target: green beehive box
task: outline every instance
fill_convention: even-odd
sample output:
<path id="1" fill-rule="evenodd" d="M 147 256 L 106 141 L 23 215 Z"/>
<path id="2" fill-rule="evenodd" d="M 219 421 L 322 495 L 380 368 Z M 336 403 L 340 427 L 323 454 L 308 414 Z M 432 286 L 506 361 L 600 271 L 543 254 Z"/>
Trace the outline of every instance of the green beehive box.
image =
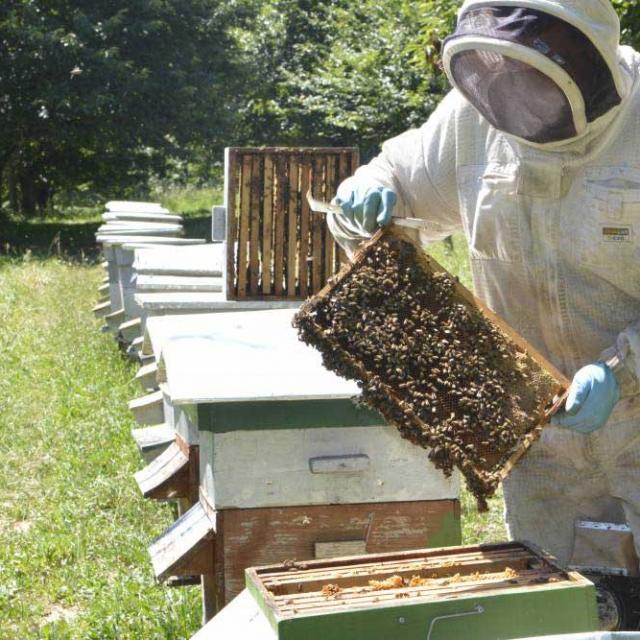
<path id="1" fill-rule="evenodd" d="M 562 571 L 551 558 L 524 543 L 450 548 L 296 563 L 246 570 L 247 586 L 276 633 L 279 640 L 388 640 L 392 638 L 407 640 L 504 640 L 524 637 L 593 631 L 598 629 L 595 587 L 578 573 Z"/>

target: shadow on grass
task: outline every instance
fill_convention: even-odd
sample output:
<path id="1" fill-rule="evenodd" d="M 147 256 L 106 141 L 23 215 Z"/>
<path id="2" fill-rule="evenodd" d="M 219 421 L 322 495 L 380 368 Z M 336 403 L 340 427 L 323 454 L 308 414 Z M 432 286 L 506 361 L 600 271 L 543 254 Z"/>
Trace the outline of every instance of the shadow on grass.
<path id="1" fill-rule="evenodd" d="M 207 242 L 211 242 L 211 225 L 212 227 L 211 216 L 209 213 L 203 212 L 203 215 L 185 217 L 184 221 L 185 237 L 196 238 L 204 238 Z"/>
<path id="2" fill-rule="evenodd" d="M 55 255 L 76 260 L 94 260 L 98 258 L 99 250 L 95 241 L 95 234 L 101 222 L 76 222 L 36 220 L 30 221 L 2 221 L 0 228 L 0 254 L 17 257 L 28 253 L 41 258 Z"/>
<path id="3" fill-rule="evenodd" d="M 0 255 L 19 257 L 29 253 L 38 258 L 57 256 L 75 261 L 94 261 L 99 258 L 100 250 L 95 241 L 95 233 L 102 223 L 98 221 L 85 222 L 36 220 L 30 221 L 10 221 L 0 222 Z M 184 218 L 185 237 L 211 239 L 211 219 L 209 215 Z"/>

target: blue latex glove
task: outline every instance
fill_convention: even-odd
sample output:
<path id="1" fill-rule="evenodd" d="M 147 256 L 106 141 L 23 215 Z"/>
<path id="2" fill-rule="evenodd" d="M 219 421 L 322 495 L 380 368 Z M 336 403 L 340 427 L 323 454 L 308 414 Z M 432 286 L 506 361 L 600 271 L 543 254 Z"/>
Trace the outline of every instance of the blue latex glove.
<path id="1" fill-rule="evenodd" d="M 355 187 L 345 199 L 344 193 L 336 197 L 333 202 L 341 207 L 343 214 L 343 221 L 347 227 L 356 229 L 362 236 L 372 236 L 378 228 L 390 224 L 394 207 L 397 201 L 397 195 L 389 189 L 382 187 L 371 187 L 364 189 Z"/>
<path id="2" fill-rule="evenodd" d="M 620 387 L 615 375 L 607 365 L 600 363 L 589 365 L 578 371 L 573 380 L 565 407 L 565 410 L 552 418 L 552 424 L 586 434 L 591 433 L 605 425 L 620 397 Z"/>

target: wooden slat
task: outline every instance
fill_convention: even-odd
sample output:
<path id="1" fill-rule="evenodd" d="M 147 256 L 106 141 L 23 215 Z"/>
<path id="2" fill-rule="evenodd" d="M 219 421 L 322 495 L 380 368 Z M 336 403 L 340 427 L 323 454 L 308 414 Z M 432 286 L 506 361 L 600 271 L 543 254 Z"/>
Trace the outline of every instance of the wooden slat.
<path id="1" fill-rule="evenodd" d="M 236 285 L 236 259 L 238 222 L 237 218 L 238 210 L 238 200 L 237 196 L 240 168 L 237 163 L 237 155 L 234 149 L 228 148 L 225 151 L 225 205 L 227 210 L 226 215 L 226 275 L 225 273 L 227 298 L 231 299 L 235 298 L 237 294 Z"/>
<path id="2" fill-rule="evenodd" d="M 348 178 L 353 172 L 353 160 L 352 156 L 340 155 L 338 161 L 338 185 L 336 185 L 336 190 L 342 182 Z M 338 246 L 337 249 L 336 263 L 334 267 L 336 272 L 342 265 L 348 264 L 348 258 L 344 250 Z"/>
<path id="3" fill-rule="evenodd" d="M 380 580 L 391 575 L 402 575 L 406 577 L 427 573 L 429 578 L 436 574 L 440 579 L 457 573 L 466 574 L 488 570 L 493 567 L 502 572 L 508 565 L 515 569 L 540 569 L 540 567 L 528 566 L 538 562 L 535 556 L 525 548 L 491 553 L 464 554 L 453 557 L 445 555 L 419 558 L 411 560 L 368 561 L 370 556 L 365 556 L 359 565 L 320 569 L 308 568 L 301 572 L 292 571 L 269 574 L 261 574 L 261 578 L 267 587 L 275 586 L 289 588 L 295 585 L 301 585 L 305 591 L 312 591 L 317 585 L 322 586 L 328 582 L 335 582 L 343 586 L 353 586 L 364 578 L 376 579 Z"/>
<path id="4" fill-rule="evenodd" d="M 235 152 L 245 154 L 249 153 L 253 155 L 263 155 L 288 154 L 295 150 L 296 155 L 303 156 L 325 155 L 330 153 L 337 154 L 343 154 L 351 157 L 360 152 L 357 147 L 264 147 L 231 147 Z"/>
<path id="5" fill-rule="evenodd" d="M 300 183 L 300 190 L 303 195 L 301 203 L 300 214 L 300 238 L 298 252 L 299 286 L 299 293 L 300 297 L 305 298 L 309 295 L 309 265 L 308 260 L 311 237 L 311 211 L 305 196 L 309 189 L 310 185 L 310 174 L 312 165 L 310 159 L 302 157 L 301 169 L 302 173 Z"/>
<path id="6" fill-rule="evenodd" d="M 383 564 L 371 572 L 342 578 L 335 578 L 327 575 L 315 580 L 309 579 L 297 574 L 287 583 L 273 582 L 265 582 L 266 587 L 276 592 L 279 596 L 300 594 L 299 598 L 304 599 L 314 593 L 320 591 L 325 584 L 335 584 L 343 589 L 360 589 L 368 585 L 369 580 L 383 581 L 392 576 L 399 576 L 408 580 L 415 576 L 430 580 L 430 584 L 419 587 L 424 590 L 428 589 L 439 590 L 449 585 L 444 584 L 453 576 L 457 575 L 470 577 L 475 573 L 486 576 L 491 573 L 497 574 L 504 573 L 507 569 L 511 569 L 521 574 L 527 573 L 538 575 L 552 571 L 551 569 L 529 569 L 527 565 L 529 557 L 506 557 L 500 560 L 488 559 L 481 560 L 465 565 L 446 566 L 435 569 L 421 569 L 410 566 L 399 570 L 387 569 Z"/>
<path id="7" fill-rule="evenodd" d="M 548 573 L 527 572 L 521 577 L 511 579 L 507 578 L 499 579 L 500 573 L 491 581 L 464 582 L 446 587 L 402 587 L 398 589 L 379 591 L 356 589 L 348 589 L 340 593 L 340 598 L 329 598 L 320 594 L 314 598 L 290 597 L 278 610 L 283 617 L 291 617 L 311 612 L 318 614 L 347 609 L 353 607 L 358 609 L 382 606 L 386 603 L 397 603 L 398 598 L 416 599 L 423 598 L 445 598 L 482 596 L 526 587 L 528 590 L 566 587 L 570 582 L 560 573 Z M 553 577 L 554 582 L 548 582 Z"/>
<path id="8" fill-rule="evenodd" d="M 285 198 L 287 179 L 287 168 L 284 156 L 280 155 L 275 157 L 275 184 L 276 192 L 274 216 L 274 259 L 273 264 L 274 286 L 274 292 L 276 296 L 281 297 L 284 295 L 284 267 L 285 263 L 284 259 L 285 241 L 285 215 L 286 207 Z"/>
<path id="9" fill-rule="evenodd" d="M 252 157 L 250 226 L 249 265 L 249 288 L 248 292 L 249 296 L 254 297 L 258 295 L 260 276 L 260 248 L 261 224 L 262 218 L 261 213 L 262 189 L 263 185 L 261 176 L 262 160 L 257 154 Z"/>
<path id="10" fill-rule="evenodd" d="M 323 226 L 324 240 L 323 239 L 324 249 L 324 283 L 336 272 L 336 244 L 325 222 Z M 335 197 L 336 183 L 336 172 L 337 158 L 334 154 L 327 158 L 326 169 L 325 192 L 324 197 L 326 201 L 330 201 Z"/>
<path id="11" fill-rule="evenodd" d="M 298 571 L 303 571 L 305 576 L 311 572 L 316 573 L 349 570 L 358 570 L 378 567 L 382 564 L 387 565 L 398 563 L 413 563 L 447 562 L 451 564 L 490 556 L 495 557 L 508 553 L 518 553 L 524 551 L 536 557 L 538 561 L 548 563 L 555 567 L 559 568 L 553 558 L 542 552 L 531 543 L 513 542 L 496 543 L 446 547 L 415 549 L 375 553 L 371 553 L 365 557 L 360 556 L 303 562 L 304 566 L 292 567 Z M 285 572 L 289 578 L 294 573 L 291 568 L 280 564 L 262 566 L 256 570 L 256 575 L 262 581 L 282 576 Z"/>
<path id="12" fill-rule="evenodd" d="M 318 291 L 322 288 L 324 271 L 323 262 L 324 228 L 326 224 L 324 216 L 316 215 L 311 212 L 311 260 L 310 264 L 311 276 L 311 293 Z M 312 193 L 316 199 L 323 201 L 325 198 L 324 190 L 325 182 L 325 163 L 322 157 L 316 155 L 313 160 L 312 171 Z"/>
<path id="13" fill-rule="evenodd" d="M 246 297 L 247 287 L 247 253 L 249 237 L 250 214 L 251 202 L 251 181 L 252 159 L 250 155 L 244 155 L 242 159 L 241 189 L 240 200 L 239 227 L 238 243 L 237 276 L 237 297 L 242 298 Z"/>
<path id="14" fill-rule="evenodd" d="M 273 290 L 273 286 L 272 282 L 273 274 L 272 262 L 273 258 L 273 211 L 274 187 L 274 171 L 273 156 L 267 155 L 264 161 L 263 194 L 263 228 L 262 251 L 262 291 L 263 295 L 270 295 Z"/>
<path id="15" fill-rule="evenodd" d="M 294 155 L 289 158 L 289 180 L 288 217 L 287 248 L 287 285 L 286 290 L 287 296 L 291 298 L 296 297 L 297 293 L 297 289 L 296 285 L 298 277 L 298 245 L 299 197 L 300 162 L 298 157 Z"/>

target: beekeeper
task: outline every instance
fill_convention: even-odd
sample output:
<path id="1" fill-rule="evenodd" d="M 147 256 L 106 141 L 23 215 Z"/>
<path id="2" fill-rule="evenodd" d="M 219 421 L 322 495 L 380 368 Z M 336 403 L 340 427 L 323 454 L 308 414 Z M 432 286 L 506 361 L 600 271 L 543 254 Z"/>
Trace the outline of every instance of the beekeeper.
<path id="1" fill-rule="evenodd" d="M 457 29 L 443 44 L 443 65 L 453 87 L 425 125 L 384 143 L 381 154 L 340 186 L 336 202 L 344 213 L 327 218 L 334 236 L 349 252 L 393 216 L 424 219 L 423 243 L 435 242 L 462 228 L 468 240 L 475 293 L 568 376 L 574 376 L 567 408 L 505 482 L 506 519 L 512 538 L 530 540 L 555 554 L 563 564 L 571 561 L 575 523 L 579 518 L 628 523 L 634 532 L 636 548 L 640 552 L 640 142 L 639 53 L 620 45 L 620 22 L 609 0 L 467 0 L 460 11 Z"/>

